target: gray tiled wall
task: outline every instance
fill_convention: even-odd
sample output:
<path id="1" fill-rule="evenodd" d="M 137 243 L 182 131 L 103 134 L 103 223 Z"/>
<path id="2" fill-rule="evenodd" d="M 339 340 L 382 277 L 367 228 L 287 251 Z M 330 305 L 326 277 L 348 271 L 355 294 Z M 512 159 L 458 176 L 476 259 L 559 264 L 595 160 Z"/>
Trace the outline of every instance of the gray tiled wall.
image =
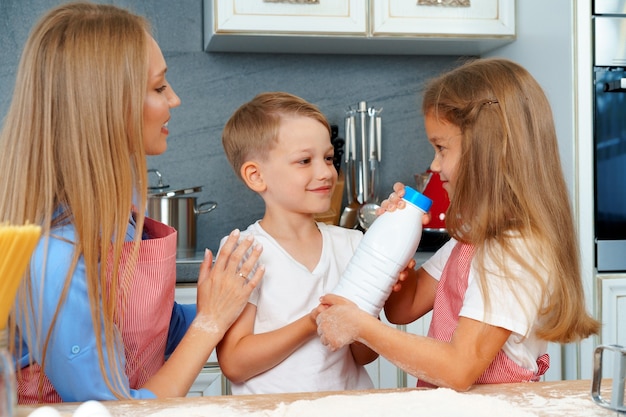
<path id="1" fill-rule="evenodd" d="M 161 45 L 169 68 L 167 77 L 182 100 L 182 105 L 172 111 L 168 152 L 148 160 L 149 168 L 158 168 L 172 187 L 204 186 L 197 202 L 212 200 L 219 202 L 218 209 L 198 217 L 198 248 L 217 249 L 220 239 L 235 227 L 244 228 L 263 215 L 262 201 L 238 181 L 227 162 L 221 146 L 221 129 L 231 113 L 241 104 L 260 92 L 280 90 L 297 94 L 319 106 L 331 122 L 340 126 L 339 136 L 343 137 L 343 116 L 346 109 L 362 100 L 383 109 L 383 160 L 381 164 L 381 195 L 387 195 L 395 181 L 412 183 L 413 174 L 427 169 L 433 153 L 424 135 L 419 103 L 422 82 L 456 64 L 459 57 L 443 56 L 288 55 L 220 53 L 206 53 L 202 51 L 202 0 L 120 0 L 99 2 L 121 5 L 146 16 L 153 22 L 155 36 Z M 58 0 L 0 0 L 0 116 L 4 116 L 9 104 L 20 51 L 31 27 L 39 16 L 49 8 L 63 2 Z"/>

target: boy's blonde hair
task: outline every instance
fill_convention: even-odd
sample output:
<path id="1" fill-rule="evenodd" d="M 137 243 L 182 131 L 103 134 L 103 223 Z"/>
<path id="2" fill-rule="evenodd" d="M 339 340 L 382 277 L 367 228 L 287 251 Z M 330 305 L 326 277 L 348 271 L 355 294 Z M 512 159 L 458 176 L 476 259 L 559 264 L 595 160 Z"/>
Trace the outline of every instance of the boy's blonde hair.
<path id="1" fill-rule="evenodd" d="M 461 241 L 474 244 L 481 277 L 485 275 L 485 260 L 487 256 L 495 260 L 500 270 L 510 272 L 506 260 L 511 259 L 534 273 L 532 282 L 523 282 L 526 287 L 538 285 L 543 289 L 543 300 L 537 300 L 542 325 L 536 334 L 545 340 L 567 343 L 597 333 L 599 325 L 584 309 L 584 296 L 581 277 L 579 251 L 567 189 L 560 162 L 557 137 L 549 102 L 537 81 L 520 65 L 505 59 L 478 59 L 467 63 L 431 81 L 426 89 L 423 100 L 423 112 L 458 126 L 462 133 L 461 157 L 457 169 L 456 184 L 446 218 L 446 226 L 450 235 Z M 530 241 L 530 260 L 521 254 L 512 242 L 516 236 Z M 483 292 L 488 301 L 488 283 L 481 279 Z M 506 278 L 513 279 L 514 273 L 509 273 Z M 533 265 L 540 265 L 541 270 L 533 269 Z"/>
<path id="2" fill-rule="evenodd" d="M 118 310 L 118 281 L 132 277 L 134 261 L 126 271 L 117 271 L 121 253 L 135 192 L 138 206 L 137 229 L 143 228 L 147 171 L 143 140 L 143 106 L 147 83 L 150 27 L 146 20 L 115 6 L 86 3 L 71 3 L 54 8 L 41 18 L 31 31 L 20 60 L 12 101 L 0 135 L 0 222 L 41 224 L 46 239 L 59 224 L 72 223 L 76 232 L 75 248 L 55 318 L 62 307 L 79 257 L 84 256 L 89 300 L 97 347 L 100 354 L 100 368 L 107 384 L 119 399 L 128 397 L 123 375 L 113 374 L 113 381 L 106 371 L 105 361 L 115 371 L 123 359 L 116 354 L 114 318 L 124 313 Z M 14 313 L 27 318 L 28 302 L 39 302 L 31 299 L 30 280 L 26 278 L 20 296 L 20 309 Z M 43 342 L 42 352 L 45 363 L 50 333 L 35 335 L 35 340 Z M 141 232 L 136 234 L 134 259 L 136 259 Z M 110 285 L 106 284 L 107 271 L 111 278 Z M 33 322 L 29 328 L 36 329 L 39 323 Z M 102 328 L 106 339 L 100 338 Z"/>
<path id="3" fill-rule="evenodd" d="M 331 128 L 326 118 L 318 107 L 297 96 L 284 92 L 265 92 L 257 95 L 250 101 L 242 105 L 235 111 L 226 124 L 222 134 L 222 143 L 227 157 L 233 169 L 239 178 L 243 179 L 240 171 L 242 164 L 251 158 L 265 159 L 278 140 L 278 132 L 282 117 L 289 116 L 300 116 L 315 119 L 327 127 L 330 141 Z"/>

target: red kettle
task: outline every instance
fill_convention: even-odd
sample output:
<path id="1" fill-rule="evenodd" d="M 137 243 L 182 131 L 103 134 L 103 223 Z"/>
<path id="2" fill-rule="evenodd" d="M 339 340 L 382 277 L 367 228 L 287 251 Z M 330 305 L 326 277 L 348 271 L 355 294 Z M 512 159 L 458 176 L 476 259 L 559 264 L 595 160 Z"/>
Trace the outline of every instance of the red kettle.
<path id="1" fill-rule="evenodd" d="M 450 203 L 448 195 L 442 184 L 439 173 L 429 170 L 420 174 L 416 174 L 415 177 L 417 188 L 423 194 L 431 199 L 433 203 L 430 210 L 431 218 L 430 222 L 424 226 L 424 231 L 428 231 L 445 232 L 445 220 L 446 212 Z"/>

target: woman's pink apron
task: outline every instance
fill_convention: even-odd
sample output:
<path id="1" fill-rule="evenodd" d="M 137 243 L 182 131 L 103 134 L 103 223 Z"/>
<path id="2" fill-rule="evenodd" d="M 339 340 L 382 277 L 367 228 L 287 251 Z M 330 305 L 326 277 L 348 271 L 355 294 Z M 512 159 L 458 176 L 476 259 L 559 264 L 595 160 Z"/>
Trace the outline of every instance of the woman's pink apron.
<path id="1" fill-rule="evenodd" d="M 437 287 L 432 318 L 429 330 L 428 336 L 438 340 L 449 342 L 458 324 L 459 316 L 463 303 L 468 284 L 469 274 L 474 253 L 474 246 L 458 242 L 453 249 L 444 269 Z M 507 357 L 504 351 L 500 350 L 493 361 L 475 382 L 475 384 L 484 384 L 537 381 L 549 369 L 549 354 L 544 354 L 537 359 L 539 370 L 535 373 L 520 366 Z M 419 380 L 417 386 L 422 387 L 433 387 L 433 385 Z"/>
<path id="2" fill-rule="evenodd" d="M 174 300 L 176 280 L 176 242 L 177 234 L 176 229 L 146 217 L 143 231 L 151 238 L 141 241 L 135 273 L 127 289 L 126 303 L 120 299 L 118 306 L 124 309 L 124 318 L 122 323 L 116 323 L 121 330 L 126 360 L 125 372 L 129 380 L 130 389 L 140 389 L 145 382 L 161 368 L 165 361 L 165 351 Z M 38 390 L 41 367 L 37 364 L 21 369 L 18 384 L 18 403 L 26 404 L 63 402 L 61 398 L 45 375 L 43 375 L 43 396 L 41 402 Z M 120 263 L 121 271 L 132 253 L 133 242 L 125 242 Z"/>

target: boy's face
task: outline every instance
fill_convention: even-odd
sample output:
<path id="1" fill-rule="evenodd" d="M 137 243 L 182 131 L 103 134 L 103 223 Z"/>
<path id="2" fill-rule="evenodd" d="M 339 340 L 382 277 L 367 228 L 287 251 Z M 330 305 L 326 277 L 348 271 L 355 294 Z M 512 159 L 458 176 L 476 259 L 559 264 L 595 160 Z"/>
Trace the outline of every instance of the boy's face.
<path id="1" fill-rule="evenodd" d="M 337 172 L 333 164 L 334 148 L 330 141 L 329 133 L 325 126 L 316 120 L 311 118 L 298 116 L 288 116 L 281 119 L 277 143 L 269 153 L 267 159 L 259 164 L 266 189 L 262 194 L 267 207 L 292 212 L 311 214 L 322 213 L 329 209 L 333 190 L 337 180 Z"/>

